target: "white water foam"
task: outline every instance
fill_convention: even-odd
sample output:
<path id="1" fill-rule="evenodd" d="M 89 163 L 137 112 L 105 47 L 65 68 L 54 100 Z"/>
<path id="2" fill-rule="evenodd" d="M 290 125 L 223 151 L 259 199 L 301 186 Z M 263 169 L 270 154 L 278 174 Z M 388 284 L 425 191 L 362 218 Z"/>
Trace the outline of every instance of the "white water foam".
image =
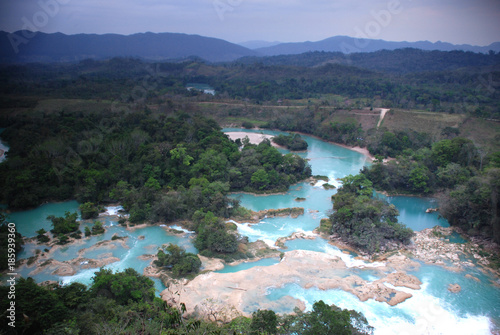
<path id="1" fill-rule="evenodd" d="M 275 248 L 275 249 L 279 248 L 275 246 L 275 240 L 274 240 L 270 238 L 269 234 L 266 233 L 252 227 L 251 224 L 247 223 L 239 223 L 232 220 L 228 221 L 233 223 L 237 226 L 238 230 L 241 235 L 249 237 L 250 241 L 252 242 L 258 240 L 260 240 L 266 243 L 270 248 Z"/>
<path id="2" fill-rule="evenodd" d="M 74 282 L 82 283 L 83 284 L 87 285 L 91 283 L 95 272 L 97 272 L 100 270 L 97 268 L 91 268 L 93 269 L 88 269 L 81 271 L 76 274 L 72 276 L 64 276 L 60 277 L 60 282 L 62 282 L 62 285 L 68 285 Z"/>
<path id="3" fill-rule="evenodd" d="M 336 178 L 335 174 L 333 173 L 331 173 L 328 175 L 329 179 L 328 183 L 335 186 L 336 188 L 340 188 L 342 186 L 342 182 Z"/>
<path id="4" fill-rule="evenodd" d="M 320 180 L 317 181 L 312 187 L 323 188 L 323 185 L 328 183 L 329 184 L 334 186 L 337 188 L 338 188 L 342 186 L 342 182 L 335 177 L 335 173 L 334 172 L 330 172 L 328 176 L 328 181 Z"/>
<path id="5" fill-rule="evenodd" d="M 109 206 L 105 207 L 105 212 L 99 214 L 102 216 L 117 216 L 119 215 L 119 211 L 123 211 L 125 209 L 121 206 Z"/>
<path id="6" fill-rule="evenodd" d="M 421 290 L 414 290 L 398 287 L 399 290 L 411 293 L 413 297 L 396 306 L 391 306 L 371 299 L 362 303 L 358 298 L 351 294 L 341 290 L 333 290 L 323 291 L 316 288 L 305 289 L 295 284 L 285 290 L 286 294 L 302 301 L 306 304 L 306 310 L 310 311 L 314 302 L 321 300 L 328 304 L 333 304 L 345 309 L 353 309 L 362 313 L 374 329 L 374 335 L 451 335 L 468 334 L 481 335 L 491 334 L 490 329 L 491 324 L 489 318 L 485 316 L 475 316 L 469 315 L 461 316 L 449 306 L 442 301 L 427 292 L 427 284 L 423 283 Z"/>
<path id="7" fill-rule="evenodd" d="M 386 264 L 383 262 L 375 262 L 369 263 L 362 260 L 355 259 L 352 255 L 347 254 L 343 253 L 340 249 L 327 245 L 323 249 L 325 253 L 331 255 L 336 256 L 342 259 L 348 268 L 367 268 L 384 267 Z"/>
<path id="8" fill-rule="evenodd" d="M 90 269 L 86 269 L 79 272 L 72 276 L 66 276 L 60 277 L 60 281 L 61 281 L 63 285 L 67 285 L 76 282 L 82 283 L 87 285 L 91 283 L 91 279 L 94 275 L 94 273 L 99 271 L 99 268 L 92 268 Z M 132 248 L 128 249 L 124 256 L 123 255 L 119 261 L 107 265 L 102 268 L 108 269 L 112 269 L 114 271 L 122 271 L 129 267 L 129 259 L 133 252 L 139 241 L 140 240 L 135 239 Z"/>
<path id="9" fill-rule="evenodd" d="M 396 307 L 412 317 L 413 322 L 403 318 L 392 317 L 388 320 L 382 316 L 373 317 L 373 320 L 369 320 L 370 324 L 375 327 L 375 335 L 383 334 L 406 335 L 435 334 L 451 335 L 464 334 L 491 334 L 490 329 L 490 321 L 488 317 L 484 316 L 470 316 L 472 315 L 461 316 L 450 306 L 440 299 L 430 294 L 427 289 L 429 283 L 424 281 L 420 290 L 412 290 L 407 288 L 397 287 L 398 290 L 410 293 L 414 296 Z M 385 285 L 392 287 L 389 283 Z"/>
<path id="10" fill-rule="evenodd" d="M 197 233 L 195 231 L 191 231 L 181 227 L 177 225 L 173 225 L 168 227 L 171 229 L 172 229 L 176 230 L 181 231 L 188 234 L 193 234 Z M 159 225 L 162 226 L 166 226 L 164 225 Z"/>
<path id="11" fill-rule="evenodd" d="M 323 185 L 327 183 L 327 181 L 319 180 L 313 185 L 313 187 L 322 188 L 323 186 Z"/>
<path id="12" fill-rule="evenodd" d="M 305 237 L 307 238 L 311 238 L 315 239 L 316 238 L 320 236 L 312 231 L 308 231 L 301 229 L 303 228 L 299 228 L 294 232 L 300 234 Z"/>

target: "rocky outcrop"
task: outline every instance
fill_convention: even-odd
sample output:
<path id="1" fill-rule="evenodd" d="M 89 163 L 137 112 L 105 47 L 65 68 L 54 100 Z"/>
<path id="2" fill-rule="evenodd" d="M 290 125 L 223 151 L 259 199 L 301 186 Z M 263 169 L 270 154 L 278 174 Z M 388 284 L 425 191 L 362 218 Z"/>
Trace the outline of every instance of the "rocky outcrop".
<path id="1" fill-rule="evenodd" d="M 400 254 L 396 254 L 391 256 L 387 258 L 379 259 L 379 261 L 385 260 L 388 267 L 394 270 L 402 272 L 403 271 L 417 271 L 420 267 L 420 263 L 417 262 L 404 255 Z"/>
<path id="2" fill-rule="evenodd" d="M 201 261 L 202 262 L 201 271 L 216 271 L 220 270 L 224 268 L 224 262 L 220 259 L 214 258 L 210 258 L 200 255 L 198 255 L 198 257 Z"/>
<path id="3" fill-rule="evenodd" d="M 293 218 L 297 218 L 299 216 L 304 214 L 304 208 L 302 207 L 295 207 L 291 208 L 271 209 L 270 209 L 258 211 L 254 214 L 258 217 L 259 221 L 267 217 L 287 217 L 289 216 Z"/>
<path id="4" fill-rule="evenodd" d="M 308 239 L 313 240 L 318 236 L 315 236 L 311 234 L 307 234 L 303 232 L 295 232 L 290 235 L 290 236 L 278 238 L 276 242 L 275 241 L 275 245 L 283 249 L 286 249 L 285 245 L 285 242 L 292 240 L 299 239 Z"/>
<path id="5" fill-rule="evenodd" d="M 109 264 L 119 261 L 121 259 L 114 257 L 109 257 L 98 259 L 90 259 L 81 257 L 68 261 L 61 262 L 51 259 L 43 261 L 36 261 L 36 269 L 28 274 L 31 276 L 35 275 L 39 273 L 47 270 L 52 271 L 52 275 L 63 276 L 73 276 L 79 271 L 84 269 L 95 268 L 97 269 Z"/>
<path id="6" fill-rule="evenodd" d="M 373 282 L 367 281 L 355 275 L 345 276 L 346 265 L 340 257 L 312 251 L 296 250 L 285 253 L 280 263 L 271 266 L 259 267 L 233 273 L 217 273 L 211 272 L 200 275 L 185 285 L 173 286 L 161 293 L 165 300 L 172 291 L 180 293 L 180 298 L 192 314 L 201 301 L 210 301 L 223 300 L 244 314 L 248 306 L 258 306 L 262 309 L 267 309 L 276 303 L 265 298 L 270 287 L 282 287 L 288 284 L 299 284 L 305 289 L 315 287 L 321 290 L 341 289 L 355 295 L 362 301 L 373 299 L 393 306 L 411 297 L 411 293 L 398 290 L 397 287 L 405 287 L 413 289 L 419 289 L 421 283 L 416 277 L 401 272 L 393 273 L 391 269 L 384 268 L 389 274 L 383 278 Z M 294 307 L 301 307 L 304 303 L 288 296 L 287 305 L 292 313 Z M 390 283 L 393 287 L 385 284 Z"/>
<path id="7" fill-rule="evenodd" d="M 392 273 L 387 276 L 387 277 L 383 279 L 386 282 L 398 287 L 406 287 L 415 290 L 419 290 L 421 287 L 422 283 L 419 279 L 412 275 L 409 275 L 405 273 L 401 272 L 395 272 L 397 273 Z"/>
<path id="8" fill-rule="evenodd" d="M 394 306 L 412 297 L 412 294 L 405 292 L 396 290 L 388 287 L 379 281 L 367 284 L 360 287 L 354 289 L 354 293 L 361 301 L 365 301 L 369 299 L 373 299 L 380 302 L 384 302 L 392 306 Z"/>
<path id="9" fill-rule="evenodd" d="M 477 282 L 481 282 L 481 281 L 480 279 L 469 274 L 466 274 L 465 277 L 466 278 L 475 280 Z"/>
<path id="10" fill-rule="evenodd" d="M 409 250 L 415 258 L 423 261 L 429 264 L 441 265 L 451 270 L 462 271 L 464 266 L 475 266 L 471 261 L 461 260 L 461 255 L 464 260 L 467 253 L 466 244 L 451 243 L 444 238 L 454 232 L 452 227 L 448 228 L 440 227 L 435 227 L 431 229 L 425 229 L 419 232 L 415 232 L 414 243 L 413 247 Z"/>
<path id="11" fill-rule="evenodd" d="M 297 218 L 305 212 L 303 207 L 294 207 L 292 208 L 269 209 L 258 211 L 259 212 L 252 211 L 250 216 L 243 219 L 241 218 L 233 218 L 234 221 L 240 223 L 259 223 L 263 219 L 267 218 L 280 217 L 286 217 Z"/>
<path id="12" fill-rule="evenodd" d="M 461 286 L 457 284 L 449 284 L 448 286 L 448 290 L 453 293 L 459 293 L 461 290 Z"/>

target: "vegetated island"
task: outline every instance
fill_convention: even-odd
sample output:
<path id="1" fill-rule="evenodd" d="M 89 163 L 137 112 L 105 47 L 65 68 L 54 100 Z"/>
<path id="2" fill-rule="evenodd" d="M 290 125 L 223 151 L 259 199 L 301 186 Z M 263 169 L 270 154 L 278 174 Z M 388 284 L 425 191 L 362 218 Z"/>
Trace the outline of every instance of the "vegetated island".
<path id="1" fill-rule="evenodd" d="M 291 134 L 287 135 L 281 134 L 272 138 L 272 142 L 273 142 L 288 149 L 292 151 L 303 151 L 307 150 L 308 146 L 308 144 L 299 134 L 295 133 Z"/>

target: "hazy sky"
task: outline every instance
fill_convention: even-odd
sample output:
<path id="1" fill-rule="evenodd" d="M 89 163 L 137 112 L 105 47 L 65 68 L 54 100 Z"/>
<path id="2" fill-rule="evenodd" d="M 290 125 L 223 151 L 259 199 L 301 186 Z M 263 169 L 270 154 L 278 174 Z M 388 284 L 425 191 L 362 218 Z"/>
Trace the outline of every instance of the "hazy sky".
<path id="1" fill-rule="evenodd" d="M 500 40 L 500 0 L 285 0 L 0 0 L 0 30 L 11 32 L 26 28 L 47 32 L 62 32 L 67 34 L 86 33 L 108 33 L 131 34 L 139 32 L 177 32 L 221 38 L 233 42 L 256 40 L 291 42 L 304 41 L 317 41 L 331 36 L 342 35 L 398 41 L 439 40 L 456 44 L 486 45 Z"/>

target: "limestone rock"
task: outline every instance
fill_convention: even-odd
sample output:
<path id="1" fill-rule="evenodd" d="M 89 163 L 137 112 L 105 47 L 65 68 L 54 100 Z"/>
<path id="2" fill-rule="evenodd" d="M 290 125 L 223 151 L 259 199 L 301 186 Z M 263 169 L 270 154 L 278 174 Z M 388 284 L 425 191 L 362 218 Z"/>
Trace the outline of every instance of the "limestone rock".
<path id="1" fill-rule="evenodd" d="M 461 290 L 461 286 L 457 284 L 449 284 L 448 286 L 448 290 L 453 293 L 459 293 Z"/>
<path id="2" fill-rule="evenodd" d="M 469 274 L 466 274 L 465 276 L 466 278 L 475 280 L 477 282 L 481 282 L 481 281 L 480 279 Z"/>
<path id="3" fill-rule="evenodd" d="M 384 280 L 389 283 L 395 286 L 404 287 L 405 287 L 416 290 L 420 289 L 421 282 L 417 277 L 401 272 L 395 272 L 397 273 L 392 273 L 387 276 Z"/>

